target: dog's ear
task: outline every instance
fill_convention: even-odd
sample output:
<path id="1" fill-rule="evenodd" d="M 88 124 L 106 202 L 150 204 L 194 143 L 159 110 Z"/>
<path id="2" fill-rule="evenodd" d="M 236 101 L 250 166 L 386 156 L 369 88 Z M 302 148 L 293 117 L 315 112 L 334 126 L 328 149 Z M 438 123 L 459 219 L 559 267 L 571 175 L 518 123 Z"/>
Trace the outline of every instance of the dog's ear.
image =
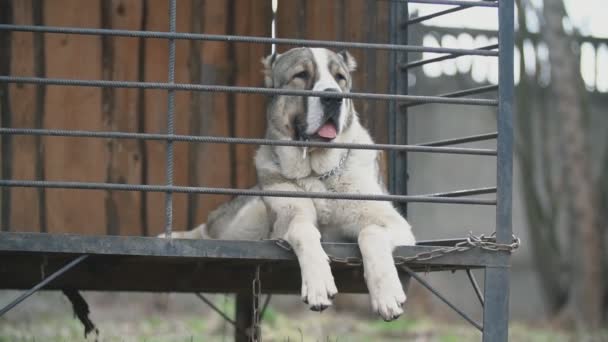
<path id="1" fill-rule="evenodd" d="M 348 69 L 350 73 L 351 72 L 355 71 L 357 67 L 357 63 L 353 56 L 346 50 L 343 50 L 337 53 L 342 58 Z"/>
<path id="2" fill-rule="evenodd" d="M 264 78 L 265 86 L 269 88 L 273 87 L 272 69 L 276 61 L 280 56 L 279 54 L 275 53 L 272 54 L 262 59 L 262 63 L 264 67 L 263 74 L 264 72 Z"/>

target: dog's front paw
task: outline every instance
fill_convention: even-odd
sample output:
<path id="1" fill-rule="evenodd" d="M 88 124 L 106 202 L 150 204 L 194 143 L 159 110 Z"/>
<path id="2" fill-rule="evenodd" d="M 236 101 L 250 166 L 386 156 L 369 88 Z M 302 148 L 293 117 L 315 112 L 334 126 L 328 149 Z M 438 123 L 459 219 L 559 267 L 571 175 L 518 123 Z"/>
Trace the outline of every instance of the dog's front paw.
<path id="1" fill-rule="evenodd" d="M 307 269 L 302 271 L 302 300 L 309 305 L 311 310 L 316 311 L 322 311 L 331 306 L 332 300 L 338 292 L 330 268 L 329 263 L 325 262 L 320 262 L 315 265 L 308 265 Z"/>
<path id="2" fill-rule="evenodd" d="M 370 294 L 373 311 L 378 313 L 385 321 L 391 321 L 397 319 L 403 312 L 402 307 L 406 300 L 406 296 L 399 280 L 395 273 L 395 276 L 389 276 L 368 281 L 368 286 Z"/>

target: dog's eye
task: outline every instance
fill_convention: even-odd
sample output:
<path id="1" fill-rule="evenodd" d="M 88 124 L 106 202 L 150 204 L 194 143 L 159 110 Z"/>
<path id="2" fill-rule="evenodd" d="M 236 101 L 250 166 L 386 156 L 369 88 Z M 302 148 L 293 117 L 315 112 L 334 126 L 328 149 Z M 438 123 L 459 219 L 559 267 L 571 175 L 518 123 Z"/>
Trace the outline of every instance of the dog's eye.
<path id="1" fill-rule="evenodd" d="M 342 81 L 346 81 L 346 77 L 343 74 L 339 73 L 335 75 L 335 77 L 338 82 Z"/>
<path id="2" fill-rule="evenodd" d="M 294 79 L 298 78 L 303 80 L 307 80 L 309 76 L 308 71 L 305 70 L 298 73 L 293 76 Z"/>

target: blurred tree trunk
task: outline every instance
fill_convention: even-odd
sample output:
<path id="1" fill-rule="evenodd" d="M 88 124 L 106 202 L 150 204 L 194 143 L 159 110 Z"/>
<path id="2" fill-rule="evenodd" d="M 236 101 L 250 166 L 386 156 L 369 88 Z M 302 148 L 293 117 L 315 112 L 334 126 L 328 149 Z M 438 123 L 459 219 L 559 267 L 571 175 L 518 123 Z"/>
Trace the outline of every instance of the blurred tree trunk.
<path id="1" fill-rule="evenodd" d="M 598 179 L 592 176 L 592 161 L 589 140 L 587 95 L 580 72 L 579 44 L 574 34 L 565 33 L 562 20 L 567 16 L 563 1 L 544 1 L 543 10 L 535 10 L 526 0 L 519 0 L 519 28 L 517 44 L 523 53 L 524 45 L 534 43 L 538 47 L 538 40 L 532 39 L 526 27 L 526 14 L 537 14 L 541 19 L 541 38 L 549 50 L 549 60 L 544 62 L 536 61 L 536 76 L 525 73 L 526 61 L 523 57 L 518 90 L 517 151 L 521 173 L 521 182 L 535 263 L 550 312 L 558 317 L 562 323 L 575 323 L 580 328 L 598 328 L 601 322 L 604 303 L 608 304 L 608 296 L 604 299 L 604 289 L 602 285 L 602 267 L 606 266 L 602 258 L 605 210 L 608 205 L 608 195 L 600 189 L 608 189 L 608 180 L 600 173 Z M 550 83 L 545 90 L 539 83 L 539 75 L 543 69 L 550 72 Z M 608 151 L 604 159 L 597 161 L 602 170 L 608 170 Z"/>
<path id="2" fill-rule="evenodd" d="M 547 128 L 553 122 L 546 120 L 547 110 L 537 105 L 546 102 L 547 90 L 540 87 L 536 75 L 528 75 L 525 70 L 529 68 L 529 60 L 522 58 L 519 73 L 520 82 L 516 89 L 517 105 L 516 131 L 517 135 L 515 150 L 517 154 L 521 175 L 520 179 L 526 218 L 530 227 L 529 231 L 534 264 L 538 273 L 543 295 L 550 312 L 554 313 L 560 311 L 567 299 L 567 285 L 563 280 L 563 254 L 558 243 L 557 224 L 557 213 L 560 208 L 561 192 L 559 188 L 559 183 L 551 182 L 551 174 L 543 170 L 551 170 L 556 164 L 547 148 L 530 148 L 541 144 L 546 145 L 550 139 Z M 519 30 L 516 37 L 516 43 L 520 51 L 524 51 L 524 42 L 529 43 L 532 39 L 532 35 L 526 27 L 527 13 L 525 4 L 518 0 L 518 22 Z"/>
<path id="3" fill-rule="evenodd" d="M 569 219 L 567 223 L 569 227 L 572 269 L 568 310 L 572 310 L 573 317 L 578 326 L 599 327 L 601 321 L 603 292 L 601 282 L 601 232 L 597 220 L 598 213 L 589 157 L 589 150 L 584 122 L 585 116 L 584 89 L 579 69 L 579 59 L 573 49 L 579 49 L 574 40 L 564 33 L 562 22 L 566 12 L 562 1 L 544 1 L 544 12 L 546 22 L 545 37 L 550 53 L 551 71 L 551 90 L 555 104 L 556 114 L 562 123 L 562 132 L 563 170 L 566 181 L 566 206 Z"/>

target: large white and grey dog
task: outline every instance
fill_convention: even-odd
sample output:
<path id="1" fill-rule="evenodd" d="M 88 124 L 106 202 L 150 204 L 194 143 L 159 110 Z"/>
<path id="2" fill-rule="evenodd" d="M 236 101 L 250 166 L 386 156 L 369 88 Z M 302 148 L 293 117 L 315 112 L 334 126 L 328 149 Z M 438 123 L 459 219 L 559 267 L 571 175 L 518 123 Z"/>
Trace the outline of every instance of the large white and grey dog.
<path id="1" fill-rule="evenodd" d="M 173 237 L 252 240 L 274 238 L 286 240 L 294 250 L 301 268 L 302 298 L 314 310 L 322 310 L 330 306 L 337 291 L 331 271 L 328 257 L 322 248 L 321 241 L 351 240 L 358 241 L 363 260 L 365 278 L 370 293 L 372 306 L 385 320 L 396 319 L 402 312 L 402 306 L 406 299 L 391 255 L 396 245 L 413 245 L 415 241 L 410 225 L 389 202 L 241 196 L 225 204 L 210 214 L 207 223 L 187 232 L 175 232 Z M 386 193 L 379 170 L 377 151 L 276 146 L 260 146 L 255 157 L 258 180 L 257 190 L 297 191 L 378 194 Z M 268 103 L 266 138 L 280 140 L 300 140 L 367 144 L 372 143 L 369 133 L 361 125 L 351 99 L 338 98 L 274 95 Z M 294 48 L 280 55 L 272 55 L 263 60 L 266 86 L 278 89 L 295 89 L 345 93 L 350 91 L 352 83 L 351 74 L 357 66 L 354 58 L 346 51 L 337 53 L 321 48 Z"/>

